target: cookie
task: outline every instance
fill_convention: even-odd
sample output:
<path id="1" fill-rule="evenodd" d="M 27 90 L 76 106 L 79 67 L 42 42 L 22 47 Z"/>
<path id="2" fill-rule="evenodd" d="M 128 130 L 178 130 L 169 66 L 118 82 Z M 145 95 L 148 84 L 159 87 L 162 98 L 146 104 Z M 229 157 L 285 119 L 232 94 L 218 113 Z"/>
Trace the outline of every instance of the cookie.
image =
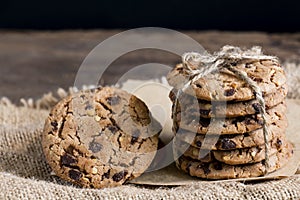
<path id="1" fill-rule="evenodd" d="M 255 93 L 246 82 L 235 75 L 227 69 L 223 68 L 222 70 L 209 74 L 206 76 L 197 80 L 186 90 L 183 92 L 194 96 L 201 100 L 212 101 L 218 100 L 219 101 L 245 101 L 255 99 Z M 249 77 L 261 88 L 263 94 L 265 95 L 276 92 L 282 86 L 286 83 L 286 79 L 284 71 L 278 62 L 269 60 L 250 62 L 246 60 L 239 63 L 231 63 L 238 70 L 246 72 Z M 171 70 L 167 76 L 167 79 L 170 85 L 177 89 L 183 88 L 183 85 L 187 83 L 190 78 L 183 64 L 179 64 Z"/>
<path id="2" fill-rule="evenodd" d="M 253 131 L 262 128 L 263 122 L 261 114 L 256 114 L 233 118 L 227 118 L 223 120 L 219 119 L 212 120 L 208 118 L 200 118 L 198 113 L 196 110 L 194 113 L 180 112 L 180 111 L 176 113 L 176 117 L 173 121 L 174 130 L 177 132 L 179 126 L 182 129 L 187 130 L 201 134 L 207 134 L 209 129 L 211 134 L 241 134 Z M 286 121 L 286 115 L 285 117 L 286 110 L 286 106 L 284 101 L 278 105 L 266 111 L 267 125 L 274 123 L 281 124 L 282 121 Z"/>
<path id="3" fill-rule="evenodd" d="M 183 155 L 190 158 L 204 162 L 221 161 L 219 162 L 225 163 L 231 165 L 236 165 L 245 164 L 256 163 L 261 161 L 265 159 L 265 145 L 260 145 L 262 146 L 258 146 L 249 148 L 230 150 L 222 151 L 218 150 L 218 151 L 213 150 L 209 152 L 207 156 L 206 155 L 204 159 L 200 158 L 200 149 L 195 147 L 190 146 L 184 153 Z M 282 148 L 286 148 L 287 144 L 285 138 L 277 138 L 269 144 L 268 155 L 271 156 L 282 149 Z"/>
<path id="4" fill-rule="evenodd" d="M 242 134 L 234 135 L 210 135 L 196 134 L 192 132 L 181 129 L 177 132 L 176 137 L 178 139 L 184 141 L 188 143 L 192 146 L 199 148 L 201 148 L 203 143 L 205 139 L 209 141 L 216 141 L 211 147 L 212 150 L 229 150 L 234 149 L 247 148 L 255 146 L 259 146 L 264 144 L 264 139 L 263 128 L 251 132 Z M 269 131 L 268 138 L 270 142 L 276 138 L 284 137 L 285 133 L 285 129 L 287 126 L 287 121 L 283 121 L 279 121 L 271 124 L 267 127 Z"/>
<path id="5" fill-rule="evenodd" d="M 152 118 L 148 109 L 144 103 L 136 97 L 124 91 L 114 88 L 104 87 L 93 90 L 82 91 L 66 98 L 59 102 L 52 110 L 45 123 L 44 132 L 42 141 L 44 153 L 47 160 L 53 171 L 61 178 L 84 187 L 99 188 L 116 186 L 121 185 L 127 181 L 139 176 L 146 170 L 151 163 L 156 153 L 158 145 L 158 135 L 161 129 L 160 124 Z"/>
<path id="6" fill-rule="evenodd" d="M 177 167 L 181 170 L 192 176 L 195 176 L 200 178 L 209 179 L 223 179 L 246 178 L 263 176 L 266 169 L 265 167 L 264 161 L 252 164 L 238 165 L 230 165 L 222 163 L 217 161 L 209 163 L 206 163 L 199 161 L 183 156 L 181 156 L 176 162 Z M 292 145 L 288 142 L 288 147 L 283 149 L 270 157 L 269 160 L 269 166 L 266 172 L 272 172 L 282 167 L 287 164 L 293 153 L 293 149 Z"/>
<path id="7" fill-rule="evenodd" d="M 199 100 L 187 94 L 182 93 L 178 100 L 178 107 L 184 108 L 185 112 L 191 112 L 189 113 L 199 112 L 201 117 L 207 118 L 218 117 L 225 117 L 230 118 L 243 116 L 252 114 L 259 113 L 261 108 L 259 103 L 256 99 L 247 101 L 239 102 L 213 102 L 213 104 L 210 102 Z M 287 89 L 287 85 L 283 85 L 279 90 L 273 93 L 264 96 L 265 104 L 267 110 L 275 106 L 284 101 L 288 91 Z M 175 101 L 177 92 L 174 88 L 170 93 L 170 98 L 172 101 L 174 106 Z"/>

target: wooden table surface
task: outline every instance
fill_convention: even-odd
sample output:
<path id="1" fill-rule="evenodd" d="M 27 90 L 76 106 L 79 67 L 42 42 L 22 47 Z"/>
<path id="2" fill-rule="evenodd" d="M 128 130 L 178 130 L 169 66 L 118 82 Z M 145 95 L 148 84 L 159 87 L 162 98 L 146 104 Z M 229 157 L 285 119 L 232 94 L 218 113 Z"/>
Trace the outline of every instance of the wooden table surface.
<path id="1" fill-rule="evenodd" d="M 77 71 L 84 59 L 91 50 L 102 41 L 122 31 L 123 30 L 88 30 L 66 31 L 14 31 L 0 30 L 0 97 L 5 96 L 17 103 L 21 97 L 27 98 L 31 97 L 36 98 L 49 91 L 55 91 L 58 87 L 67 88 L 74 85 L 74 81 Z M 181 31 L 200 43 L 206 49 L 210 51 L 215 51 L 227 44 L 245 47 L 250 47 L 254 45 L 262 46 L 264 50 L 267 54 L 277 55 L 283 61 L 300 61 L 300 33 L 286 34 L 271 34 L 256 32 L 229 32 L 207 31 L 202 32 L 192 31 Z M 129 53 L 116 60 L 108 69 L 105 75 L 102 84 L 108 84 L 116 82 L 116 74 L 122 73 L 131 68 L 140 64 L 153 62 L 165 64 L 171 66 L 180 61 L 179 57 L 169 53 L 162 52 L 155 50 L 143 50 Z M 163 41 L 164 38 L 157 38 Z"/>

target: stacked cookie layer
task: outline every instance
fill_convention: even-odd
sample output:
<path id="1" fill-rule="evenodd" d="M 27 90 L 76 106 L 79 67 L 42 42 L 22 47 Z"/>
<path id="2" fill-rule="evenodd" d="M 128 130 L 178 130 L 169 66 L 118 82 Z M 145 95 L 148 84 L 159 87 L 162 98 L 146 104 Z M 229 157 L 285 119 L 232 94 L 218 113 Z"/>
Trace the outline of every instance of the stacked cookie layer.
<path id="1" fill-rule="evenodd" d="M 168 75 L 169 84 L 174 87 L 170 94 L 170 98 L 173 103 L 173 110 L 172 114 L 173 122 L 173 130 L 176 135 L 175 152 L 180 155 L 176 162 L 178 168 L 193 176 L 210 179 L 242 178 L 253 177 L 264 175 L 265 171 L 272 172 L 284 166 L 293 153 L 292 146 L 286 139 L 285 134 L 287 126 L 285 98 L 287 94 L 286 78 L 283 70 L 278 62 L 274 60 L 266 60 L 256 61 L 242 60 L 241 62 L 232 64 L 237 70 L 245 72 L 249 78 L 253 80 L 262 91 L 266 107 L 266 122 L 268 129 L 268 154 L 269 160 L 267 169 L 265 163 L 265 144 L 263 128 L 263 119 L 261 113 L 261 106 L 256 99 L 255 93 L 249 85 L 227 69 L 223 69 L 218 72 L 211 73 L 204 77 L 194 81 L 183 93 L 178 93 L 188 78 L 188 74 L 185 67 L 181 64 L 177 65 Z"/>

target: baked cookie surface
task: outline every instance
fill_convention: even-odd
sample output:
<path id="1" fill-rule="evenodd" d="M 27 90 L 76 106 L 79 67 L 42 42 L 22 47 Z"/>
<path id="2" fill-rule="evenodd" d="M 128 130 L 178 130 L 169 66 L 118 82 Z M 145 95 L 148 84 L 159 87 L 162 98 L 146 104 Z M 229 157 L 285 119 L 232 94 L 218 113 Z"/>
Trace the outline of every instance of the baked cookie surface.
<path id="1" fill-rule="evenodd" d="M 249 148 L 230 150 L 222 150 L 224 151 L 216 150 L 211 150 L 204 158 L 200 158 L 200 149 L 195 147 L 190 146 L 184 153 L 183 155 L 190 158 L 204 162 L 208 162 L 219 161 L 226 164 L 233 165 L 237 165 L 255 163 L 259 162 L 265 159 L 265 147 L 266 146 L 262 145 L 261 146 L 257 146 Z M 288 142 L 286 142 L 285 138 L 277 138 L 275 139 L 269 143 L 268 155 L 271 156 L 275 154 L 283 148 L 287 148 L 288 146 Z"/>
<path id="2" fill-rule="evenodd" d="M 240 102 L 213 102 L 203 101 L 199 100 L 192 96 L 184 93 L 181 94 L 177 101 L 177 106 L 183 108 L 187 112 L 191 113 L 196 112 L 200 113 L 200 116 L 206 118 L 221 117 L 225 117 L 230 118 L 243 116 L 253 114 L 260 112 L 261 107 L 259 103 L 256 99 Z M 288 85 L 284 85 L 277 91 L 264 96 L 265 104 L 267 110 L 279 104 L 284 101 L 288 91 L 287 86 Z M 173 89 L 170 93 L 170 98 L 173 104 L 173 110 L 174 108 L 177 90 Z"/>
<path id="3" fill-rule="evenodd" d="M 206 134 L 209 130 L 211 134 L 219 134 L 223 135 L 228 134 L 241 134 L 246 133 L 262 128 L 263 122 L 261 114 L 257 114 L 249 115 L 233 118 L 216 119 L 212 120 L 208 118 L 201 118 L 200 113 L 196 111 L 194 112 L 182 112 L 180 110 L 176 112 L 176 118 L 173 117 L 173 126 L 176 133 L 179 127 L 182 129 L 187 130 L 192 132 L 196 132 L 200 134 Z M 285 125 L 287 120 L 285 115 L 286 109 L 285 101 L 270 109 L 266 110 L 267 125 L 276 124 L 282 128 L 287 128 L 283 126 Z"/>
<path id="4" fill-rule="evenodd" d="M 199 99 L 209 101 L 213 100 L 228 101 L 244 101 L 248 100 L 255 99 L 255 94 L 253 90 L 242 80 L 227 69 L 223 69 L 218 72 L 211 73 L 206 76 L 195 81 L 185 92 L 198 98 Z M 243 62 L 237 63 L 234 67 L 238 70 L 246 72 L 251 79 L 257 83 L 258 87 L 260 87 L 264 95 L 276 92 L 280 87 L 286 83 L 286 79 L 284 71 L 278 62 L 270 60 L 264 60 L 262 61 L 255 61 L 249 62 L 245 61 Z M 183 88 L 183 86 L 190 78 L 188 74 L 182 64 L 178 64 L 175 68 L 171 70 L 167 77 L 168 81 L 170 85 L 177 89 Z"/>
<path id="5" fill-rule="evenodd" d="M 199 148 L 201 148 L 205 139 L 216 142 L 210 146 L 212 150 L 226 150 L 246 148 L 263 145 L 265 141 L 264 140 L 264 136 L 262 128 L 254 131 L 242 134 L 232 135 L 234 134 L 228 135 L 210 135 L 198 134 L 188 131 L 181 129 L 176 134 L 176 138 L 183 141 L 188 143 L 192 146 Z M 269 125 L 268 128 L 269 132 L 268 137 L 269 142 L 276 138 L 285 137 L 285 128 L 288 124 L 287 121 L 279 121 Z"/>
<path id="6" fill-rule="evenodd" d="M 161 130 L 160 124 L 152 118 L 148 109 L 144 103 L 136 97 L 124 91 L 114 88 L 104 87 L 92 90 L 82 91 L 66 98 L 59 102 L 52 110 L 45 123 L 43 138 L 42 142 L 45 155 L 48 162 L 55 173 L 61 178 L 84 187 L 98 188 L 118 186 L 134 178 L 139 176 L 147 169 L 155 155 L 158 145 L 158 135 Z"/>
<path id="7" fill-rule="evenodd" d="M 200 178 L 211 179 L 226 179 L 241 178 L 245 178 L 256 177 L 264 175 L 266 168 L 264 161 L 252 164 L 238 165 L 229 165 L 218 161 L 210 162 L 212 163 L 207 163 L 192 159 L 188 157 L 182 156 L 176 161 L 177 167 L 192 176 L 195 176 Z M 270 157 L 269 158 L 269 166 L 267 170 L 269 173 L 274 171 L 286 165 L 289 160 L 293 154 L 293 149 L 292 145 L 288 142 L 288 147 L 283 149 Z"/>

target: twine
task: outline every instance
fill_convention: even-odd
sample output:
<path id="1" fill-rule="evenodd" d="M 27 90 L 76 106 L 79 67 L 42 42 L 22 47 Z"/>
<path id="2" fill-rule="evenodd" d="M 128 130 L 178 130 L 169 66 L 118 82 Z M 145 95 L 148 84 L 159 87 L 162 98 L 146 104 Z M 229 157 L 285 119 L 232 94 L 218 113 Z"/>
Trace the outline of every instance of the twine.
<path id="1" fill-rule="evenodd" d="M 263 132 L 265 144 L 264 143 L 265 151 L 265 174 L 269 173 L 268 172 L 269 164 L 269 158 L 268 151 L 269 147 L 268 142 L 268 133 L 269 131 L 267 126 L 265 102 L 262 93 L 261 88 L 259 88 L 256 82 L 249 78 L 246 72 L 238 70 L 232 66 L 244 60 L 253 61 L 269 60 L 278 61 L 277 57 L 263 55 L 261 47 L 256 46 L 244 51 L 237 47 L 230 46 L 226 45 L 218 52 L 216 52 L 212 55 L 206 52 L 202 54 L 195 52 L 191 52 L 183 54 L 182 58 L 182 62 L 184 67 L 190 78 L 188 82 L 184 85 L 182 89 L 177 91 L 177 98 L 184 91 L 192 84 L 197 80 L 209 74 L 225 68 L 231 71 L 238 77 L 243 80 L 251 87 L 255 94 L 255 96 L 261 106 L 259 110 L 263 120 Z M 175 101 L 175 110 L 177 106 L 177 101 Z"/>

